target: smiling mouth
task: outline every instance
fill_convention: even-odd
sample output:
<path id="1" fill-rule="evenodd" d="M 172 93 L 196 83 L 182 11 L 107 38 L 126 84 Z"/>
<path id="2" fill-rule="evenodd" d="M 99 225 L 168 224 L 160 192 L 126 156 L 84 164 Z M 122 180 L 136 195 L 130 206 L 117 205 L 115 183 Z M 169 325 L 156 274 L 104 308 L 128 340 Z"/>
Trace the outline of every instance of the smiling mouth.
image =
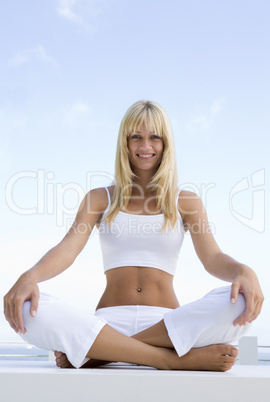
<path id="1" fill-rule="evenodd" d="M 142 159 L 145 159 L 146 160 L 151 158 L 155 156 L 155 154 L 137 154 L 138 157 Z"/>

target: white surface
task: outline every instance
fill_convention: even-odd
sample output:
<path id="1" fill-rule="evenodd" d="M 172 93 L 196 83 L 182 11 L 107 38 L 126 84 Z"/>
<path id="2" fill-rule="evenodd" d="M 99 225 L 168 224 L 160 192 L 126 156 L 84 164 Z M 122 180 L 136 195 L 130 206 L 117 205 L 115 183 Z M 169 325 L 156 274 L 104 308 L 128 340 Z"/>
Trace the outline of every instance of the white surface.
<path id="1" fill-rule="evenodd" d="M 67 402 L 102 401 L 114 402 L 147 401 L 161 402 L 166 400 L 170 402 L 179 401 L 195 402 L 202 401 L 212 402 L 238 401 L 253 402 L 258 399 L 260 402 L 269 401 L 270 383 L 270 366 L 236 366 L 230 371 L 223 373 L 219 372 L 187 371 L 162 371 L 145 367 L 131 366 L 123 364 L 105 368 L 93 369 L 58 369 L 53 362 L 8 362 L 0 361 L 0 398 L 1 402 L 25 401 L 30 402 L 58 402 L 63 401 Z"/>

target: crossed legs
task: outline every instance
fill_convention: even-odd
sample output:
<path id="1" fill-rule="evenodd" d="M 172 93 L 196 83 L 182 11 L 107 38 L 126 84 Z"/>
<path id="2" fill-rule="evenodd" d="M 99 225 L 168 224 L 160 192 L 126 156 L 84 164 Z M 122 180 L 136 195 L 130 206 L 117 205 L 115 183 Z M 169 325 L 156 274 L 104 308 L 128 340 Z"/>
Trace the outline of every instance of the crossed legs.
<path id="1" fill-rule="evenodd" d="M 233 327 L 233 320 L 241 314 L 245 307 L 245 302 L 243 296 L 239 297 L 237 303 L 232 306 L 229 301 L 230 287 L 225 287 L 210 292 L 204 298 L 184 306 L 160 315 L 155 324 L 131 336 L 125 335 L 107 320 L 100 315 L 92 316 L 88 313 L 74 308 L 54 298 L 44 295 L 40 297 L 38 312 L 35 318 L 29 315 L 30 302 L 25 302 L 23 309 L 25 326 L 27 333 L 21 337 L 28 342 L 44 349 L 59 351 L 55 354 L 58 367 L 92 367 L 109 362 L 118 361 L 150 366 L 160 369 L 193 370 L 212 370 L 225 371 L 231 368 L 236 360 L 238 350 L 229 344 L 238 339 L 246 332 L 246 328 Z M 127 318 L 123 316 L 121 325 L 126 325 Z"/>
<path id="2" fill-rule="evenodd" d="M 108 325 L 104 326 L 86 356 L 91 359 L 84 367 L 96 367 L 102 364 L 114 361 L 118 361 L 150 366 L 164 370 L 198 370 L 227 371 L 234 365 L 238 354 L 238 349 L 231 345 L 212 345 L 200 348 L 192 349 L 184 356 L 179 357 L 174 349 L 169 337 L 163 320 L 153 326 L 139 333 L 129 337 L 119 333 Z M 68 368 L 72 367 L 64 353 L 59 352 L 55 352 L 57 366 L 64 368 Z"/>

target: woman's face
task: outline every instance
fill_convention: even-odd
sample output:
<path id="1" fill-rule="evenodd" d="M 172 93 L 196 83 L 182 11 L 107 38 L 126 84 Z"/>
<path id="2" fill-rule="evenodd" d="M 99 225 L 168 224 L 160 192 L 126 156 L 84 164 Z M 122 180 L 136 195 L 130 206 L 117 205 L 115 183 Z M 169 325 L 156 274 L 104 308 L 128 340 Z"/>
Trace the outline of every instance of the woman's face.
<path id="1" fill-rule="evenodd" d="M 128 138 L 129 160 L 133 170 L 135 174 L 137 170 L 152 170 L 154 174 L 158 168 L 162 159 L 163 151 L 163 140 L 158 135 L 153 132 L 151 132 L 144 126 L 142 126 L 139 131 L 132 132 Z"/>

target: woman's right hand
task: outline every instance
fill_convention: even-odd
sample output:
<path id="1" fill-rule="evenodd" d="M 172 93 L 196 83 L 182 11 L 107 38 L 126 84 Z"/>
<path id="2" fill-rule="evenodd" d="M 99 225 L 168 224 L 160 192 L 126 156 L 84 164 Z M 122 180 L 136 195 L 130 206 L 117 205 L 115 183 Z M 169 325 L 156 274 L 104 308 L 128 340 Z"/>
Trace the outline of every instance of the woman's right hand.
<path id="1" fill-rule="evenodd" d="M 25 333 L 26 331 L 23 321 L 23 315 L 22 313 L 23 305 L 26 300 L 30 300 L 31 302 L 30 314 L 34 317 L 37 311 L 39 298 L 39 289 L 36 281 L 30 273 L 31 272 L 27 272 L 21 276 L 9 291 L 4 297 L 4 313 L 7 320 L 16 333 L 20 332 Z"/>
<path id="2" fill-rule="evenodd" d="M 31 301 L 30 313 L 33 318 L 37 312 L 39 297 L 39 289 L 37 283 L 50 279 L 63 272 L 72 264 L 87 242 L 95 226 L 102 216 L 101 213 L 107 208 L 107 196 L 105 188 L 97 188 L 89 191 L 81 203 L 73 225 L 60 243 L 47 252 L 33 268 L 23 274 L 4 297 L 4 314 L 11 327 L 17 332 L 25 333 L 22 310 L 24 302 L 28 300 Z"/>

